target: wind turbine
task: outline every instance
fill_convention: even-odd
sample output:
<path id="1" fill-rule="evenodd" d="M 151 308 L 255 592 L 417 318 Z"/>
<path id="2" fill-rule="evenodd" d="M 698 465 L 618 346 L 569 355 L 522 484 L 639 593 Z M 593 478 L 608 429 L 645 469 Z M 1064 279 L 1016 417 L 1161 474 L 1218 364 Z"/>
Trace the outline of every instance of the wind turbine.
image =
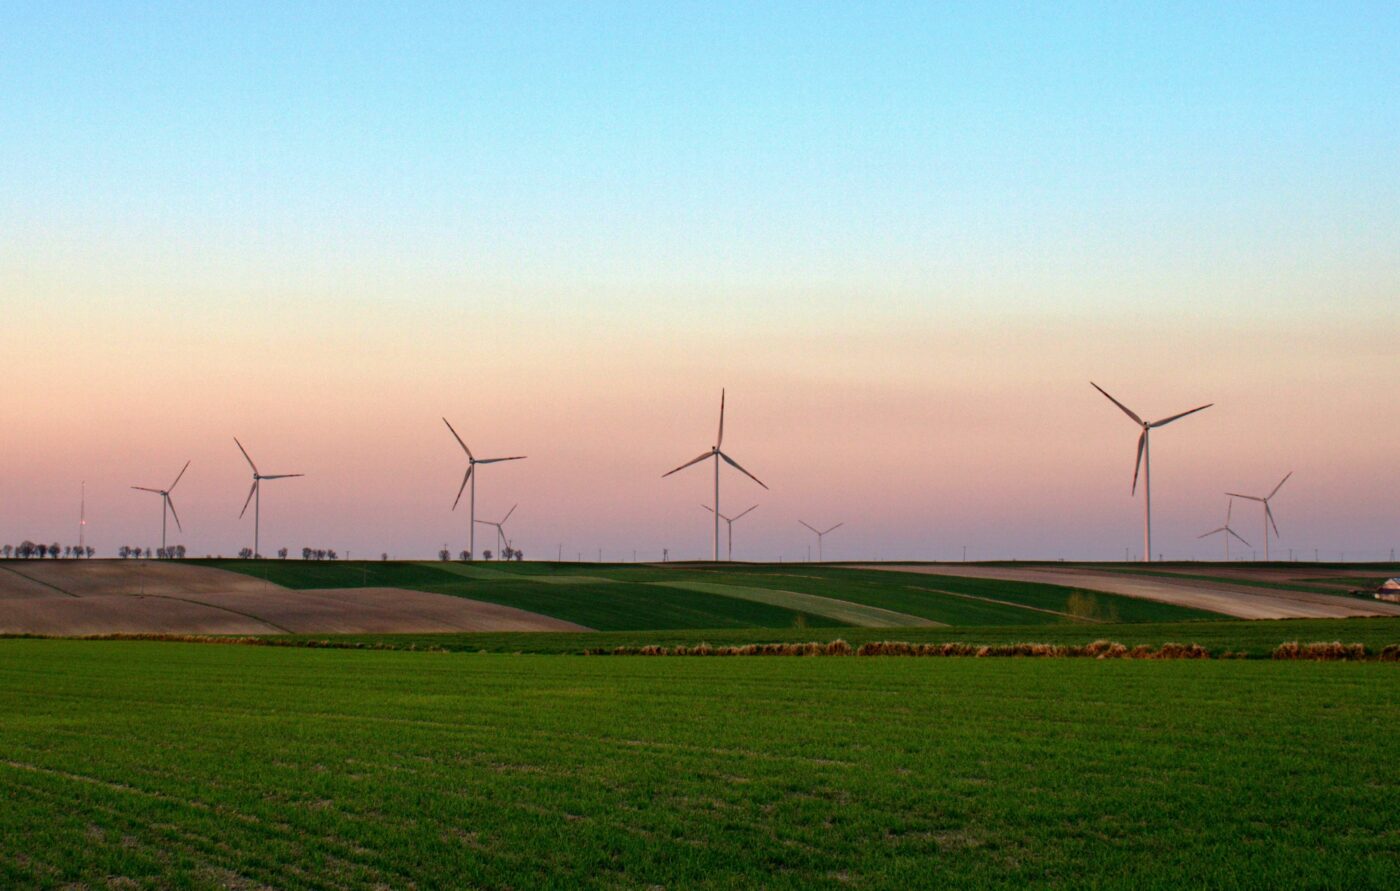
<path id="1" fill-rule="evenodd" d="M 240 519 L 246 514 L 246 510 L 250 502 L 254 502 L 255 510 L 255 541 L 252 555 L 256 558 L 260 556 L 259 544 L 260 528 L 260 483 L 264 480 L 301 477 L 305 474 L 261 474 L 252 459 L 235 436 L 237 446 L 253 470 L 253 482 L 242 510 L 239 515 Z"/>
<path id="2" fill-rule="evenodd" d="M 1233 497 L 1227 503 L 1227 517 L 1223 526 L 1200 535 L 1197 539 L 1202 539 L 1217 534 L 1224 533 L 1224 553 L 1226 563 L 1230 561 L 1229 551 L 1229 541 L 1232 536 L 1243 543 L 1247 547 L 1253 547 L 1230 527 L 1230 522 L 1233 504 Z"/>
<path id="3" fill-rule="evenodd" d="M 713 447 L 697 457 L 662 475 L 664 478 L 690 466 L 710 458 L 714 458 L 714 484 L 715 488 L 714 509 L 713 561 L 719 562 L 719 525 L 721 517 L 719 510 L 720 504 L 719 493 L 720 463 L 721 459 L 751 479 L 765 489 L 769 488 L 721 450 L 724 425 L 725 392 L 722 388 L 720 417 L 716 442 Z"/>
<path id="4" fill-rule="evenodd" d="M 726 522 L 728 531 L 727 558 L 727 562 L 732 562 L 732 527 L 734 522 L 746 515 L 759 506 L 756 504 L 732 518 L 721 514 L 717 515 Z M 706 505 L 701 505 L 702 508 L 712 513 L 716 513 L 714 509 Z"/>
<path id="5" fill-rule="evenodd" d="M 165 489 L 160 489 L 136 486 L 130 487 L 133 489 L 157 494 L 162 497 L 162 533 L 161 548 L 163 552 L 166 548 L 167 513 L 174 516 L 178 531 L 183 531 L 171 498 L 170 493 L 180 480 L 190 464 L 188 460 L 171 485 Z"/>
<path id="6" fill-rule="evenodd" d="M 829 533 L 845 524 L 841 522 L 825 530 L 819 530 L 803 521 L 799 519 L 799 523 L 817 535 L 818 550 L 819 558 L 818 562 L 824 562 L 823 555 L 823 543 L 824 535 Z"/>
<path id="7" fill-rule="evenodd" d="M 473 521 L 476 523 L 495 527 L 498 534 L 498 554 L 502 545 L 509 546 L 509 542 L 504 535 L 503 527 L 518 505 L 517 503 L 510 509 L 500 522 L 493 522 L 486 520 L 479 520 Z"/>
<path id="8" fill-rule="evenodd" d="M 1134 495 L 1139 472 L 1143 472 L 1145 492 L 1144 539 L 1143 561 L 1151 562 L 1151 502 L 1150 479 L 1150 448 L 1149 435 L 1151 430 L 1168 424 L 1183 417 L 1210 407 L 1213 403 L 1204 405 L 1157 421 L 1146 421 L 1091 381 L 1091 385 L 1118 407 L 1142 429 L 1138 442 L 1134 477 L 1131 491 Z"/>
<path id="9" fill-rule="evenodd" d="M 1290 471 L 1274 488 L 1267 496 L 1260 497 L 1233 493 L 1225 493 L 1230 496 L 1263 503 L 1264 521 L 1265 562 L 1269 562 L 1269 530 L 1272 525 L 1275 538 L 1279 535 L 1277 526 L 1273 516 L 1269 502 L 1274 497 L 1284 484 L 1291 476 L 1293 471 Z"/>
<path id="10" fill-rule="evenodd" d="M 464 442 L 444 416 L 443 421 L 463 450 L 468 458 L 468 468 L 451 509 L 455 510 L 469 481 L 471 482 L 470 511 L 469 552 L 473 561 L 478 557 L 474 544 L 474 538 L 476 521 L 475 514 L 475 476 L 473 472 L 476 465 L 524 459 L 527 456 L 517 456 L 494 458 L 476 459 Z"/>

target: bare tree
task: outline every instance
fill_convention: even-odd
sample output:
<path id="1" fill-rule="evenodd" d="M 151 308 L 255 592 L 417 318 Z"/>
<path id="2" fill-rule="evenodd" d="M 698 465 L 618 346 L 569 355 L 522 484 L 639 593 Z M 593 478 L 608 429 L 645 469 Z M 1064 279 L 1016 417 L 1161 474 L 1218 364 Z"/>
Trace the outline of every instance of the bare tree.
<path id="1" fill-rule="evenodd" d="M 444 548 L 439 551 L 438 555 L 440 560 L 445 562 L 451 560 L 451 553 L 449 549 Z"/>
<path id="2" fill-rule="evenodd" d="M 283 560 L 287 559 L 290 550 L 286 547 L 281 547 L 278 551 L 278 557 Z"/>

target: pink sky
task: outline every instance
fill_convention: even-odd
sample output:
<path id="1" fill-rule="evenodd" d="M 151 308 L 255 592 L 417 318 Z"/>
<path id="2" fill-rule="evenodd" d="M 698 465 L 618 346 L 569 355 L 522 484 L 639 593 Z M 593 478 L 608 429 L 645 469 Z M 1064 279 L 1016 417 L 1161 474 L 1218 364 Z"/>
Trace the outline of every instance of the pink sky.
<path id="1" fill-rule="evenodd" d="M 305 472 L 307 478 L 265 484 L 263 548 L 325 546 L 361 555 L 427 556 L 443 545 L 465 547 L 466 513 L 448 511 L 464 465 L 439 416 L 446 415 L 480 455 L 528 454 L 528 461 L 483 468 L 478 490 L 480 518 L 494 518 L 519 501 L 510 531 L 527 555 L 614 558 L 702 557 L 709 549 L 709 470 L 697 467 L 662 481 L 660 474 L 711 445 L 721 384 L 730 388 L 726 449 L 772 488 L 768 493 L 726 469 L 721 496 L 726 513 L 762 505 L 736 526 L 736 557 L 799 560 L 810 538 L 796 521 L 847 524 L 828 541 L 828 558 L 945 559 L 1019 557 L 1119 558 L 1141 546 L 1141 501 L 1128 495 L 1136 430 L 1087 383 L 1092 378 L 1146 417 L 1161 417 L 1212 400 L 1217 406 L 1156 433 L 1153 456 L 1156 549 L 1171 557 L 1216 557 L 1219 542 L 1198 542 L 1195 535 L 1220 524 L 1225 490 L 1266 491 L 1289 469 L 1297 472 L 1275 505 L 1283 536 L 1274 552 L 1382 557 L 1400 536 L 1393 454 L 1400 435 L 1390 331 L 1322 313 L 1277 311 L 1258 323 L 1230 314 L 1125 313 L 1098 325 L 1063 316 L 989 313 L 955 302 L 862 314 L 859 300 L 842 311 L 775 317 L 770 308 L 727 304 L 719 321 L 687 308 L 620 320 L 605 312 L 497 314 L 487 299 L 426 313 L 412 301 L 279 308 L 274 301 L 210 306 L 152 303 L 130 314 L 94 301 L 68 321 L 41 309 L 12 323 L 3 335 L 12 366 L 3 448 L 9 470 L 0 489 L 0 540 L 75 540 L 79 480 L 87 480 L 90 542 L 109 554 L 119 543 L 158 545 L 159 499 L 126 486 L 163 486 L 187 458 L 194 462 L 175 495 L 190 553 L 234 553 L 251 540 L 251 522 L 237 520 L 249 477 L 231 438 L 238 434 L 265 472 Z M 1240 504 L 1234 525 L 1260 547 L 1255 510 Z"/>

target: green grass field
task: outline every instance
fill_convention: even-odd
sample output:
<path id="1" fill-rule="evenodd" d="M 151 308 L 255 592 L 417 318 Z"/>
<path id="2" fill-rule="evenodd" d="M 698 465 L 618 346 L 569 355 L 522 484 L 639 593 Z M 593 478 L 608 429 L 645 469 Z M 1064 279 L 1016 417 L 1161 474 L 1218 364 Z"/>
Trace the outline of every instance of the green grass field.
<path id="1" fill-rule="evenodd" d="M 402 653 L 124 642 L 0 640 L 0 887 L 751 887 L 1105 886 L 1394 887 L 1400 884 L 1400 840 L 1393 807 L 1400 793 L 1400 677 L 1394 664 L 930 659 L 667 659 Z"/>
<path id="2" fill-rule="evenodd" d="M 931 576 L 919 574 L 799 564 L 734 566 L 524 563 L 236 561 L 213 561 L 214 566 L 254 575 L 293 589 L 370 586 L 413 588 L 502 604 L 562 619 L 602 631 L 661 629 L 769 628 L 782 629 L 857 625 L 895 627 L 932 624 L 971 626 L 1122 622 L 1166 622 L 1220 617 L 1211 612 L 1128 597 L 1043 584 Z"/>

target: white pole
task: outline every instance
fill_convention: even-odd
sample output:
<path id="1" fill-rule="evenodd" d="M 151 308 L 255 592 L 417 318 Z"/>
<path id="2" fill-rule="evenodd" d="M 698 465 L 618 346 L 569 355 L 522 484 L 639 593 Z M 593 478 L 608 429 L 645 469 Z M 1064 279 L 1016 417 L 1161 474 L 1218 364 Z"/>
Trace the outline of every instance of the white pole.
<path id="1" fill-rule="evenodd" d="M 713 561 L 718 563 L 719 547 L 719 533 L 720 511 L 719 488 L 720 458 L 717 450 L 714 456 L 714 473 L 715 497 L 713 551 Z"/>
<path id="2" fill-rule="evenodd" d="M 1151 562 L 1151 494 L 1150 471 L 1150 431 L 1144 427 L 1144 435 L 1143 439 L 1144 451 L 1145 516 L 1143 562 Z"/>

